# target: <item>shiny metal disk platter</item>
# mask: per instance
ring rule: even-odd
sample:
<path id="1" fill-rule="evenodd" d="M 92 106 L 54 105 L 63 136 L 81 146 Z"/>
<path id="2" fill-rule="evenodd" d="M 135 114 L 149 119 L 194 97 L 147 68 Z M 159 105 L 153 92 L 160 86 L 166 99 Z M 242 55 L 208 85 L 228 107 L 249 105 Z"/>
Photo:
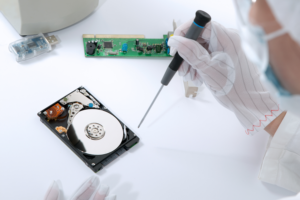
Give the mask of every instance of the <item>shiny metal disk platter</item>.
<path id="1" fill-rule="evenodd" d="M 118 120 L 112 115 L 104 111 L 93 109 L 88 110 L 84 110 L 78 113 L 75 117 L 71 125 L 68 130 L 67 134 L 69 139 L 74 146 L 83 152 L 90 154 L 97 155 L 101 155 L 112 152 L 114 150 L 121 144 L 123 137 L 123 132 L 122 127 Z"/>

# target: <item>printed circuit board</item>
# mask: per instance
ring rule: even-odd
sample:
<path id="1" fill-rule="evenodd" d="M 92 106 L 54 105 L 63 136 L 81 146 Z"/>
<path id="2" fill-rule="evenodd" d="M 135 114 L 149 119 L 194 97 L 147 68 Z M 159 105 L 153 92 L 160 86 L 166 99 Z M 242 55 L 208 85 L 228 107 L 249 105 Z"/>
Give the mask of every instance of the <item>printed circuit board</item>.
<path id="1" fill-rule="evenodd" d="M 163 38 L 159 39 L 147 39 L 142 35 L 98 35 L 84 34 L 83 37 L 84 52 L 86 57 L 170 57 L 169 52 L 170 50 L 167 44 L 170 33 L 167 35 L 163 35 Z"/>

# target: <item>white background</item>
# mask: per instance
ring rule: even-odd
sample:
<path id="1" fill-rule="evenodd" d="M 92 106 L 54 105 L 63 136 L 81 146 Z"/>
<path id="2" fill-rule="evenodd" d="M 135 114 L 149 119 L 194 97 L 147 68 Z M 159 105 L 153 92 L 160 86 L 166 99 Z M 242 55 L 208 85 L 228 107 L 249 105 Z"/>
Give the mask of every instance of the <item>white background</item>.
<path id="1" fill-rule="evenodd" d="M 160 38 L 172 29 L 172 20 L 182 23 L 193 17 L 196 10 L 201 9 L 211 14 L 212 19 L 230 28 L 236 28 L 234 7 L 230 0 L 184 0 L 153 0 L 149 1 L 131 0 L 108 0 L 91 15 L 77 24 L 54 33 L 62 41 L 51 52 L 18 64 L 13 55 L 8 50 L 8 44 L 21 38 L 4 17 L 0 14 L 0 126 L 1 130 L 0 147 L 0 200 L 42 199 L 47 189 L 53 180 L 60 180 L 66 197 L 70 196 L 82 182 L 94 173 L 79 159 L 51 132 L 40 122 L 37 113 L 79 86 L 85 86 L 140 137 L 140 143 L 96 174 L 102 182 L 110 186 L 112 192 L 118 195 L 118 200 L 151 200 L 155 199 L 172 200 L 192 199 L 273 200 L 294 194 L 276 186 L 260 182 L 257 177 L 265 149 L 268 136 L 264 131 L 253 136 L 248 136 L 233 114 L 218 104 L 206 89 L 202 91 L 197 101 L 185 98 L 181 78 L 176 75 L 169 86 L 164 88 L 156 103 L 141 128 L 137 129 L 138 124 L 159 88 L 162 76 L 171 59 L 167 58 L 148 58 L 144 59 L 124 58 L 84 58 L 82 34 L 145 34 L 145 38 Z"/>

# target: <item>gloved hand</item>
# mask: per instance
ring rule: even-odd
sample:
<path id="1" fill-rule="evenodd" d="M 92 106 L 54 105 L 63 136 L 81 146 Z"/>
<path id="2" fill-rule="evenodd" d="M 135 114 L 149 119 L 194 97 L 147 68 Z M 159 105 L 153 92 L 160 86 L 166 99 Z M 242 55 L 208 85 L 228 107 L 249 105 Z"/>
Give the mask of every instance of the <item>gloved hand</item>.
<path id="1" fill-rule="evenodd" d="M 240 37 L 235 30 L 226 28 L 216 22 L 212 22 L 207 24 L 202 34 L 197 41 L 187 39 L 183 37 L 186 33 L 192 23 L 192 20 L 183 24 L 175 30 L 174 36 L 169 39 L 168 44 L 171 48 L 171 53 L 173 56 L 177 50 L 181 57 L 185 60 L 179 70 L 179 75 L 184 77 L 185 81 L 191 81 L 199 85 L 203 82 L 212 93 L 217 100 L 225 107 L 234 112 L 241 123 L 246 129 L 246 133 L 250 134 L 265 127 L 282 112 L 277 103 L 271 96 L 269 92 L 265 90 L 260 80 L 260 76 L 257 67 L 248 60 L 242 49 Z"/>
<path id="2" fill-rule="evenodd" d="M 113 195 L 107 196 L 109 191 L 109 190 L 108 186 L 104 185 L 100 185 L 100 182 L 97 176 L 92 176 L 83 183 L 81 187 L 77 190 L 70 200 L 115 200 L 117 195 Z M 55 180 L 48 190 L 45 196 L 44 200 L 61 200 L 63 199 L 61 190 L 58 184 Z"/>

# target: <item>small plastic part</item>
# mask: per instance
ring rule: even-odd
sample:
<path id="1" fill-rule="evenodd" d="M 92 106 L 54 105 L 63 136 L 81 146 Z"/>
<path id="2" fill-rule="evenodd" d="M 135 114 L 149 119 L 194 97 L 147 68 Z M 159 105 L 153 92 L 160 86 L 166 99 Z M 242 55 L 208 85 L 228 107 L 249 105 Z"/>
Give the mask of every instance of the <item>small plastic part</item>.
<path id="1" fill-rule="evenodd" d="M 93 103 L 89 103 L 88 107 L 89 106 L 91 108 L 94 106 Z"/>
<path id="2" fill-rule="evenodd" d="M 58 103 L 56 103 L 56 104 L 45 111 L 44 113 L 46 116 L 48 120 L 53 120 L 58 118 L 64 111 L 65 110 L 64 107 L 63 107 Z"/>
<path id="3" fill-rule="evenodd" d="M 195 97 L 197 96 L 198 88 L 199 90 L 198 86 L 193 83 L 194 82 L 188 81 L 189 82 L 184 82 L 185 95 L 188 99 L 190 96 Z"/>
<path id="4" fill-rule="evenodd" d="M 46 37 L 42 34 L 38 34 L 38 35 L 26 37 L 16 41 L 9 44 L 9 48 L 10 52 L 14 53 L 16 57 L 16 61 L 18 62 L 30 59 L 46 52 L 50 52 L 52 48 L 51 45 L 57 44 L 58 42 L 57 38 L 54 36 L 50 36 Z"/>
<path id="5" fill-rule="evenodd" d="M 123 44 L 122 46 L 122 50 L 123 52 L 127 52 L 128 50 L 128 45 L 127 44 Z"/>

